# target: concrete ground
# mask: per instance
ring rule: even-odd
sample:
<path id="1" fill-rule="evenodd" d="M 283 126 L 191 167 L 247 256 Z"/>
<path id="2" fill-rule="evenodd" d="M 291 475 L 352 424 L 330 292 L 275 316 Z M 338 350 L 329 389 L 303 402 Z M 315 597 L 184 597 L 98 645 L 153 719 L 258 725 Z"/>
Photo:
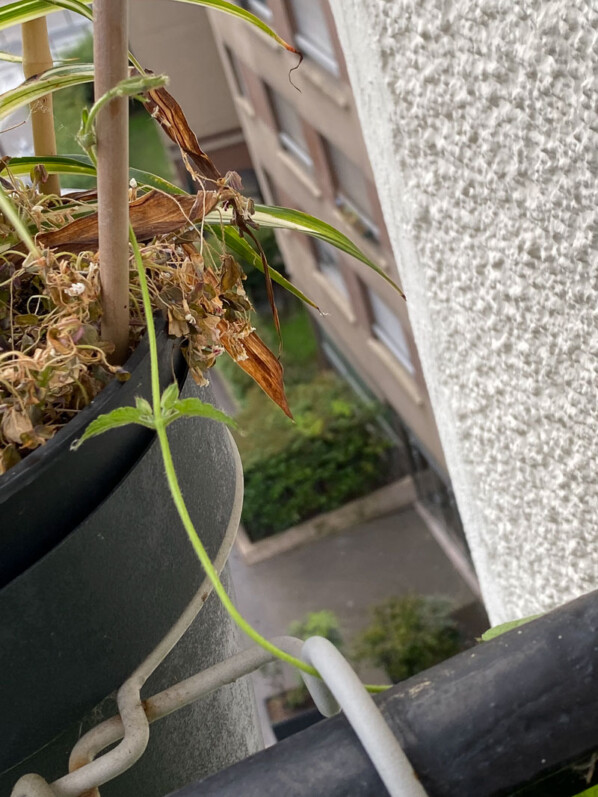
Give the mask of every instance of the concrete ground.
<path id="1" fill-rule="evenodd" d="M 474 609 L 469 625 L 478 623 L 477 598 L 454 568 L 416 511 L 408 509 L 363 524 L 253 565 L 246 565 L 237 549 L 232 552 L 230 564 L 238 609 L 266 637 L 287 633 L 290 622 L 303 618 L 306 612 L 328 609 L 337 613 L 345 641 L 350 645 L 355 635 L 367 626 L 369 607 L 389 597 L 411 592 L 445 596 L 453 600 L 456 608 L 471 616 L 472 604 Z M 263 698 L 281 690 L 281 681 L 260 673 L 253 678 L 266 744 L 274 741 L 263 708 Z M 381 672 L 362 667 L 359 672 L 364 681 L 388 683 Z M 283 678 L 285 687 L 295 685 L 297 675 L 288 671 Z M 470 629 L 475 633 L 484 631 L 483 627 Z"/>

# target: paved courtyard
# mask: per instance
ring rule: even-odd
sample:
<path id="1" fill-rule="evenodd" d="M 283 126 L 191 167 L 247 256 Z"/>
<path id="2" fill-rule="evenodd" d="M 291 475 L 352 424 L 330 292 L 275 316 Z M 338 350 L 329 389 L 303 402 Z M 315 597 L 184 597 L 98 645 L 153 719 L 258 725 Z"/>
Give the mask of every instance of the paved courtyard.
<path id="1" fill-rule="evenodd" d="M 484 628 L 471 628 L 480 622 L 476 608 L 477 598 L 454 568 L 416 511 L 411 508 L 363 524 L 253 565 L 246 565 L 237 548 L 233 551 L 230 562 L 239 610 L 266 637 L 287 633 L 289 624 L 311 611 L 329 609 L 337 613 L 345 640 L 350 644 L 354 636 L 368 624 L 369 607 L 389 597 L 411 592 L 445 596 L 453 600 L 456 608 L 474 617 L 468 622 L 473 633 L 480 633 Z M 253 678 L 266 742 L 272 741 L 262 708 L 263 699 L 281 687 L 261 673 Z M 360 675 L 369 681 L 386 682 L 382 673 L 365 667 L 360 670 Z M 284 679 L 286 685 L 294 685 L 296 674 L 287 672 Z"/>

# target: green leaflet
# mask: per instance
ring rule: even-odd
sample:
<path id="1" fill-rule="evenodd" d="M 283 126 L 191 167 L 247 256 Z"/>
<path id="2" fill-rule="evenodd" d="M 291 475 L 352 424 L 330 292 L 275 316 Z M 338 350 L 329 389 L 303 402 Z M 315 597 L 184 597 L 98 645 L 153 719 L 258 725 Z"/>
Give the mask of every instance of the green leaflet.
<path id="1" fill-rule="evenodd" d="M 489 641 L 505 633 L 542 616 L 543 615 L 537 614 L 524 618 L 507 622 L 491 628 L 482 634 L 481 640 L 485 641 Z"/>
<path id="2" fill-rule="evenodd" d="M 179 388 L 177 383 L 173 381 L 163 392 L 161 398 L 161 406 L 163 411 L 167 411 L 172 409 L 179 396 Z"/>

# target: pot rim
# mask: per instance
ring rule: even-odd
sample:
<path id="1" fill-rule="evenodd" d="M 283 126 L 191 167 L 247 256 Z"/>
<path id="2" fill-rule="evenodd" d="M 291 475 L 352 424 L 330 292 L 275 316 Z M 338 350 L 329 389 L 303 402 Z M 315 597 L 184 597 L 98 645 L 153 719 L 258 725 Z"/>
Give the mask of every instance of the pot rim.
<path id="1" fill-rule="evenodd" d="M 50 466 L 55 455 L 67 449 L 83 432 L 93 418 L 103 413 L 109 404 L 113 402 L 126 383 L 113 378 L 96 397 L 49 440 L 26 456 L 23 460 L 0 476 L 0 505 L 29 484 Z M 133 352 L 124 365 L 126 369 L 132 374 L 149 354 L 148 334 L 144 334 Z M 166 327 L 167 322 L 160 314 L 154 317 L 161 326 L 155 331 L 159 343 L 169 338 Z"/>

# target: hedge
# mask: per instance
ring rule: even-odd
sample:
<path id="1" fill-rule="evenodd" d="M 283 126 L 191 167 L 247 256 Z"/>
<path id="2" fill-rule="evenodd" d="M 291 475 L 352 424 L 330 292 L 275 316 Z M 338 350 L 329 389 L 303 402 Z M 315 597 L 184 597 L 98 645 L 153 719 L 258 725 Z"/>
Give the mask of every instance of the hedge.
<path id="1" fill-rule="evenodd" d="M 244 436 L 237 436 L 245 473 L 245 495 L 242 521 L 250 538 L 255 541 L 283 530 L 319 514 L 339 507 L 351 500 L 367 494 L 388 480 L 390 444 L 374 422 L 380 406 L 360 404 L 349 387 L 330 371 L 319 374 L 311 383 L 292 386 L 287 392 L 296 423 L 291 422 L 271 403 L 264 405 L 257 394 L 251 393 L 247 398 L 246 406 L 237 419 Z"/>

